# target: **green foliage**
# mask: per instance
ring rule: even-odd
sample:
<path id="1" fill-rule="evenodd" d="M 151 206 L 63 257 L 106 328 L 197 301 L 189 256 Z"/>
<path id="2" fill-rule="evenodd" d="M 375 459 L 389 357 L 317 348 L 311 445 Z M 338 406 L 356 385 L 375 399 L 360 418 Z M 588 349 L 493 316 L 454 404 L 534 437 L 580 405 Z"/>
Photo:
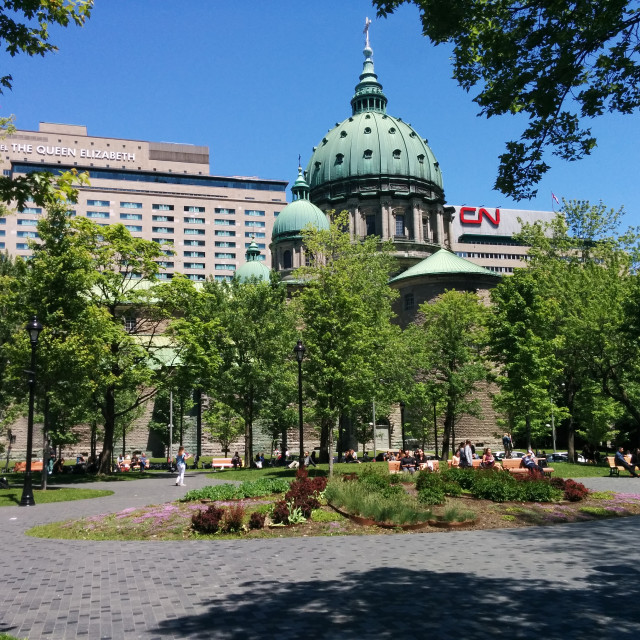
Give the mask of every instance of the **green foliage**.
<path id="1" fill-rule="evenodd" d="M 186 502 L 206 499 L 214 501 L 239 500 L 245 498 L 252 498 L 265 496 L 280 493 L 284 493 L 290 489 L 290 483 L 286 479 L 276 478 L 261 478 L 255 481 L 248 481 L 244 482 L 239 485 L 228 484 L 212 485 L 198 489 L 188 491 L 181 500 Z"/>
<path id="2" fill-rule="evenodd" d="M 428 520 L 431 516 L 431 512 L 421 509 L 417 503 L 406 494 L 387 498 L 383 497 L 379 492 L 370 490 L 366 483 L 358 482 L 344 482 L 340 480 L 331 480 L 327 486 L 325 497 L 329 503 L 343 509 L 352 514 L 371 519 L 377 522 L 401 525 L 406 524 L 414 524 Z"/>
<path id="3" fill-rule="evenodd" d="M 418 501 L 423 504 L 430 505 L 436 505 L 443 504 L 446 500 L 444 489 L 442 485 L 432 484 L 434 485 L 426 485 L 418 491 Z"/>
<path id="4" fill-rule="evenodd" d="M 487 308 L 475 293 L 447 291 L 434 302 L 420 305 L 420 315 L 417 323 L 410 325 L 405 332 L 405 340 L 411 347 L 410 367 L 415 373 L 415 381 L 422 387 L 419 392 L 427 403 L 418 415 L 432 413 L 433 401 L 439 402 L 444 414 L 445 430 L 443 444 L 443 457 L 448 457 L 450 439 L 455 436 L 455 424 L 464 415 L 480 416 L 480 404 L 474 394 L 480 383 L 488 379 L 488 363 L 485 353 Z M 414 394 L 414 402 L 418 394 Z"/>
<path id="5" fill-rule="evenodd" d="M 244 432 L 244 419 L 234 409 L 222 402 L 213 401 L 203 415 L 203 421 L 213 440 L 220 444 L 225 455 L 229 452 L 231 444 Z"/>
<path id="6" fill-rule="evenodd" d="M 393 265 L 389 244 L 378 247 L 378 239 L 372 236 L 352 243 L 348 230 L 347 211 L 333 217 L 329 230 L 304 229 L 303 234 L 305 251 L 314 257 L 311 266 L 301 268 L 295 276 L 306 281 L 294 301 L 302 328 L 302 338 L 309 355 L 304 364 L 305 397 L 313 399 L 313 413 L 320 425 L 321 459 L 327 459 L 329 437 L 339 415 L 355 415 L 365 406 L 369 407 L 373 397 L 382 398 L 394 390 L 380 382 L 388 351 L 392 351 L 398 330 L 391 325 L 392 316 L 391 302 L 398 294 L 387 284 Z"/>
<path id="7" fill-rule="evenodd" d="M 476 519 L 476 514 L 473 510 L 463 509 L 457 506 L 453 506 L 446 509 L 443 515 L 443 520 L 447 522 L 464 522 Z"/>
<path id="8" fill-rule="evenodd" d="M 596 144 L 590 129 L 583 126 L 582 119 L 600 116 L 605 112 L 633 113 L 640 105 L 638 44 L 637 31 L 640 19 L 636 3 L 626 0 L 605 3 L 594 1 L 568 3 L 537 0 L 525 3 L 515 0 L 411 0 L 419 9 L 424 34 L 436 44 L 449 43 L 453 45 L 453 76 L 466 91 L 478 90 L 473 99 L 486 117 L 509 114 L 521 114 L 527 123 L 519 139 L 506 143 L 506 152 L 501 157 L 495 188 L 516 199 L 534 197 L 538 190 L 533 188 L 550 168 L 545 159 L 546 149 L 566 160 L 577 160 L 589 154 Z M 407 0 L 373 0 L 379 15 L 387 16 Z"/>

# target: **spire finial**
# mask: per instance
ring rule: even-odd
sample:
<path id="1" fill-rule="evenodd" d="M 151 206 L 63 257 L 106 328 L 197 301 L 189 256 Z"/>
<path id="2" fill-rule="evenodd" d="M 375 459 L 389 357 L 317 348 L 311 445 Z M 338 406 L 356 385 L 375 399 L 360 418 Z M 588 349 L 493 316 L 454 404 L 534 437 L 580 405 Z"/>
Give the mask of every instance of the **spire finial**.
<path id="1" fill-rule="evenodd" d="M 369 35 L 369 28 L 370 26 L 372 21 L 367 17 L 365 19 L 365 24 L 363 32 L 365 34 L 366 38 L 365 44 L 365 48 L 370 48 Z"/>

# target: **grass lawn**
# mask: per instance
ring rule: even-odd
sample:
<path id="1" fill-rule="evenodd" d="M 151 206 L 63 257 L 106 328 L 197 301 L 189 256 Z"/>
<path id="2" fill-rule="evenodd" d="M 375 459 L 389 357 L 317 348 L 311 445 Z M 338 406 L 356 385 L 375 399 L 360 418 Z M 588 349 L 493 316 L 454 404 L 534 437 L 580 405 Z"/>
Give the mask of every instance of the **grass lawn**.
<path id="1" fill-rule="evenodd" d="M 572 463 L 553 462 L 548 465 L 554 469 L 553 475 L 558 477 L 567 478 L 604 477 L 609 477 L 609 469 L 608 465 L 600 466 L 588 464 Z"/>
<path id="2" fill-rule="evenodd" d="M 114 494 L 108 490 L 81 489 L 71 488 L 61 488 L 55 487 L 50 488 L 45 491 L 34 489 L 33 493 L 36 504 L 41 504 L 53 502 L 61 502 L 101 497 Z M 17 488 L 4 489 L 0 490 L 0 507 L 5 506 L 14 506 L 19 505 L 22 495 L 22 487 Z"/>

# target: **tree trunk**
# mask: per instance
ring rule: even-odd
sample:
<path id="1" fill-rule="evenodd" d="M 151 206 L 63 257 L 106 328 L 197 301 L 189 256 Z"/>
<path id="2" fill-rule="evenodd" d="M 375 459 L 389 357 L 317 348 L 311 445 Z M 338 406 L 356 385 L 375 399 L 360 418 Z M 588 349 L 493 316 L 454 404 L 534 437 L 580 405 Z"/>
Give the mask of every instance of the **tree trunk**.
<path id="1" fill-rule="evenodd" d="M 115 426 L 115 387 L 109 386 L 105 393 L 104 404 L 102 407 L 102 412 L 104 420 L 104 435 L 103 448 L 100 458 L 99 473 L 110 474 L 112 471 L 112 461 Z"/>
<path id="2" fill-rule="evenodd" d="M 330 437 L 333 425 L 332 423 L 325 418 L 323 418 L 321 422 L 320 445 L 320 463 L 327 463 L 331 460 L 330 441 Z"/>
<path id="3" fill-rule="evenodd" d="M 527 450 L 531 449 L 531 420 L 529 415 L 527 414 L 526 419 L 525 417 L 526 433 Z"/>
<path id="4" fill-rule="evenodd" d="M 47 490 L 47 480 L 48 472 L 47 474 L 49 456 L 48 449 L 48 444 L 49 420 L 50 420 L 49 413 L 49 395 L 45 392 L 44 400 L 43 421 L 43 466 L 41 480 L 41 490 Z"/>

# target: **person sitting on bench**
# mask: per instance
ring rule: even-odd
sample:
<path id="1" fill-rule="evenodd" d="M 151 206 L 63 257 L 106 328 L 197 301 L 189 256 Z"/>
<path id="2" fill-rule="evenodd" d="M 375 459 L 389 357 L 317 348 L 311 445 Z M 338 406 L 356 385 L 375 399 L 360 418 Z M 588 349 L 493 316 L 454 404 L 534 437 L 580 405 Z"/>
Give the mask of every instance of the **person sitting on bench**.
<path id="1" fill-rule="evenodd" d="M 521 462 L 521 466 L 526 468 L 532 473 L 538 472 L 544 474 L 544 469 L 537 463 L 532 450 L 528 450 L 527 454 L 522 458 Z"/>
<path id="2" fill-rule="evenodd" d="M 615 455 L 615 461 L 616 465 L 624 468 L 631 473 L 632 477 L 639 477 L 635 470 L 635 466 L 630 464 L 625 460 L 624 453 L 624 447 L 620 446 L 618 450 Z"/>

